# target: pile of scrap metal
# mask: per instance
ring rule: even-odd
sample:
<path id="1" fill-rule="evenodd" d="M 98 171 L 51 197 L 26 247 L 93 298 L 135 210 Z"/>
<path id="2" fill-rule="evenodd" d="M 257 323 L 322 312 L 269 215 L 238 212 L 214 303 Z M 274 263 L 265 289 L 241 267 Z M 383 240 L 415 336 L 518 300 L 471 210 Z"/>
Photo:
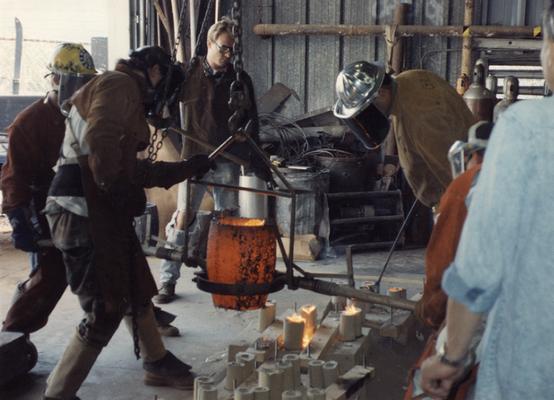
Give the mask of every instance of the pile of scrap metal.
<path id="1" fill-rule="evenodd" d="M 343 248 L 352 244 L 364 244 L 367 248 L 389 246 L 403 218 L 403 208 L 400 194 L 394 184 L 382 191 L 378 182 L 378 165 L 383 161 L 380 149 L 368 151 L 333 114 L 330 107 L 308 113 L 292 118 L 287 117 L 282 113 L 288 102 L 299 98 L 294 91 L 279 82 L 259 99 L 260 127 L 260 140 L 263 148 L 270 155 L 272 163 L 277 166 L 295 188 L 308 190 L 312 193 L 299 195 L 303 198 L 296 203 L 296 233 L 301 242 L 312 245 L 306 249 L 298 248 L 297 256 L 305 255 L 309 259 L 317 258 L 313 248 L 314 239 L 322 242 L 326 246 L 314 246 L 319 249 Z M 278 229 L 286 237 L 289 227 L 288 214 L 290 199 L 277 199 L 276 209 Z"/>

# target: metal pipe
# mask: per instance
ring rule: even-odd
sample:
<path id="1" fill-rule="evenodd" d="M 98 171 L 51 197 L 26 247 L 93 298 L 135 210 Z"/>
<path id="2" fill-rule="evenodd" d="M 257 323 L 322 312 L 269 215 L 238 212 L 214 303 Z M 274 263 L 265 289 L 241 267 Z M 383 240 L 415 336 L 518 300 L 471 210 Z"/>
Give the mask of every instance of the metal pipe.
<path id="1" fill-rule="evenodd" d="M 20 80 L 21 64 L 22 54 L 23 32 L 22 25 L 19 19 L 15 17 L 15 30 L 16 34 L 15 45 L 13 78 L 12 83 L 12 95 L 19 95 Z"/>
<path id="2" fill-rule="evenodd" d="M 195 5 L 195 1 L 193 0 L 189 0 L 189 5 L 190 27 L 190 40 L 192 58 L 193 57 L 197 55 L 192 53 L 194 53 L 196 48 L 197 30 L 197 25 Z M 187 0 L 182 0 L 185 1 Z"/>
<path id="3" fill-rule="evenodd" d="M 404 37 L 418 35 L 457 37 L 462 37 L 466 35 L 485 37 L 534 37 L 534 27 L 528 26 L 501 26 L 495 25 L 487 26 L 477 25 L 465 26 L 453 25 L 437 26 L 415 25 L 398 25 L 396 29 L 397 34 Z M 367 36 L 384 34 L 386 25 L 348 25 L 340 24 L 336 25 L 314 24 L 258 24 L 253 27 L 253 31 L 256 35 L 263 36 L 311 35 Z"/>
<path id="4" fill-rule="evenodd" d="M 217 23 L 219 19 L 220 11 L 220 0 L 216 0 L 215 5 L 214 22 L 215 23 Z"/>
<path id="5" fill-rule="evenodd" d="M 209 186 L 222 188 L 235 191 L 245 191 L 268 196 L 279 197 L 292 198 L 293 194 L 282 191 L 277 191 L 258 189 L 239 186 L 225 184 L 206 181 L 201 180 L 191 179 L 191 183 L 204 185 Z"/>
<path id="6" fill-rule="evenodd" d="M 296 213 L 296 192 L 292 192 L 291 203 L 290 223 L 289 242 L 289 250 L 288 257 L 289 265 L 287 265 L 287 269 L 286 273 L 287 277 L 287 284 L 289 288 L 294 289 L 295 285 L 292 263 L 294 259 L 294 247 L 295 235 Z"/>
<path id="7" fill-rule="evenodd" d="M 468 35 L 463 37 L 462 53 L 461 60 L 461 71 L 457 86 L 457 90 L 460 95 L 463 95 L 469 86 L 469 77 L 471 76 L 472 62 L 472 37 Z M 474 0 L 465 0 L 464 17 L 464 26 L 469 26 L 473 24 Z"/>
<path id="8" fill-rule="evenodd" d="M 183 46 L 184 38 L 179 38 L 180 32 L 179 26 L 182 21 L 180 21 L 180 15 L 179 0 L 171 0 L 172 16 L 173 21 L 173 25 L 174 43 L 180 42 L 177 49 L 176 56 L 177 61 L 184 62 L 184 55 Z"/>
<path id="9" fill-rule="evenodd" d="M 167 132 L 168 131 L 176 133 L 202 146 L 210 151 L 213 151 L 217 148 L 206 141 L 195 136 L 189 133 L 185 130 L 172 127 L 167 128 Z M 219 155 L 237 164 L 246 166 L 250 163 L 242 159 L 229 153 L 224 152 Z"/>
<path id="10" fill-rule="evenodd" d="M 303 289 L 326 295 L 340 296 L 357 299 L 365 302 L 387 306 L 398 309 L 402 309 L 410 311 L 415 311 L 416 302 L 404 299 L 373 293 L 369 291 L 352 288 L 346 285 L 341 285 L 331 282 L 324 281 L 316 279 L 300 278 L 296 277 L 295 282 L 297 287 Z"/>
<path id="11" fill-rule="evenodd" d="M 402 72 L 403 63 L 404 59 L 404 46 L 405 38 L 398 38 L 393 48 L 392 53 L 392 68 L 395 74 Z M 394 24 L 399 26 L 404 25 L 407 21 L 407 15 L 411 4 L 401 3 L 396 6 L 394 17 Z"/>

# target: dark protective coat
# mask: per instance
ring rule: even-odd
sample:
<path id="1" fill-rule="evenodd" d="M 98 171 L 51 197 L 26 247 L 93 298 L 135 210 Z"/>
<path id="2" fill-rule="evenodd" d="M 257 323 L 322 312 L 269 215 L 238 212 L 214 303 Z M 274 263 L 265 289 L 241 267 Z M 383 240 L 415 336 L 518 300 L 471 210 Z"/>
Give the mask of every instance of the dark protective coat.
<path id="1" fill-rule="evenodd" d="M 53 174 L 52 168 L 58 159 L 59 151 L 64 135 L 65 119 L 51 99 L 45 98 L 37 101 L 22 111 L 8 128 L 9 144 L 6 162 L 1 169 L 1 184 L 3 195 L 2 210 L 6 212 L 19 207 L 29 207 L 38 218 L 42 231 L 42 238 L 47 240 L 50 236 L 47 224 L 40 212 L 43 208 Z M 63 261 L 60 253 L 56 248 L 41 248 L 37 254 L 37 268 L 29 278 L 24 291 L 20 291 L 19 296 L 9 309 L 2 326 L 3 330 L 31 333 L 37 331 L 46 324 L 49 316 L 67 286 Z"/>
<path id="2" fill-rule="evenodd" d="M 395 79 L 397 87 L 391 111 L 391 118 L 396 140 L 400 164 L 408 182 L 418 200 L 428 207 L 432 207 L 437 203 L 451 180 L 450 166 L 446 156 L 450 147 L 456 140 L 466 141 L 469 128 L 476 120 L 463 99 L 448 82 L 429 71 L 421 70 L 411 70 L 399 74 Z"/>
<path id="3" fill-rule="evenodd" d="M 210 74 L 203 58 L 199 58 L 191 67 L 186 81 L 183 87 L 183 93 L 182 100 L 186 109 L 186 117 L 185 124 L 192 134 L 216 147 L 231 135 L 228 126 L 228 120 L 232 113 L 228 106 L 230 85 L 237 76 L 231 64 L 224 73 Z M 253 86 L 250 77 L 244 71 L 241 78 L 246 87 L 247 101 L 251 104 L 248 108 L 244 119 L 252 119 L 254 123 L 253 131 L 255 140 L 258 141 L 258 117 Z M 246 143 L 235 143 L 226 151 L 247 161 L 250 161 L 250 149 Z M 185 140 L 184 153 L 185 159 L 194 154 L 207 154 L 211 152 L 206 148 L 190 141 Z"/>
<path id="4" fill-rule="evenodd" d="M 133 228 L 133 217 L 144 210 L 145 198 L 143 187 L 161 186 L 166 188 L 190 176 L 190 172 L 180 163 L 152 163 L 137 160 L 137 154 L 148 146 L 150 131 L 146 121 L 143 101 L 146 90 L 146 80 L 124 64 L 118 64 L 117 71 L 107 72 L 94 78 L 75 95 L 72 101 L 81 116 L 87 123 L 86 139 L 90 149 L 90 155 L 81 157 L 80 162 L 84 192 L 88 208 L 89 232 L 93 243 L 92 274 L 95 280 L 94 286 L 104 301 L 108 312 L 116 311 L 129 303 L 144 304 L 157 292 L 154 280 Z"/>

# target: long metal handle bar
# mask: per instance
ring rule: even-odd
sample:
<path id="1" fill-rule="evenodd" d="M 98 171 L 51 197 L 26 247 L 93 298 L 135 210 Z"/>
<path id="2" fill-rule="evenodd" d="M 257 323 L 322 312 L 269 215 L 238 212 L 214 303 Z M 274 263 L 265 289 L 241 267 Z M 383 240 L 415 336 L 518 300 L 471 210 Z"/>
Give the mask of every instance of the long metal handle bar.
<path id="1" fill-rule="evenodd" d="M 275 197 L 281 197 L 292 198 L 292 194 L 285 192 L 269 190 L 258 189 L 226 184 L 212 182 L 200 180 L 192 179 L 191 178 L 190 182 L 195 184 L 199 184 L 216 187 L 219 187 L 235 191 L 243 191 L 252 192 L 257 194 Z"/>
<path id="2" fill-rule="evenodd" d="M 398 242 L 408 223 L 418 201 L 416 197 L 413 203 L 401 226 L 389 251 L 387 258 L 379 276 L 376 282 L 375 281 L 375 286 L 379 287 L 380 283 L 385 272 L 387 268 L 392 255 L 396 248 Z"/>
<path id="3" fill-rule="evenodd" d="M 410 311 L 414 311 L 415 309 L 416 302 L 408 300 L 379 294 L 364 290 L 356 289 L 346 285 L 340 285 L 335 283 L 316 279 L 311 279 L 299 277 L 295 278 L 297 288 L 299 288 L 312 291 L 318 293 L 328 295 L 340 296 L 357 299 L 368 303 L 377 304 Z"/>
<path id="4" fill-rule="evenodd" d="M 202 146 L 208 150 L 212 152 L 216 150 L 216 147 L 184 130 L 178 128 L 170 127 L 166 129 L 166 130 L 180 135 Z M 223 151 L 220 155 L 225 158 L 239 165 L 249 166 L 249 162 L 238 157 L 232 154 L 227 153 Z"/>

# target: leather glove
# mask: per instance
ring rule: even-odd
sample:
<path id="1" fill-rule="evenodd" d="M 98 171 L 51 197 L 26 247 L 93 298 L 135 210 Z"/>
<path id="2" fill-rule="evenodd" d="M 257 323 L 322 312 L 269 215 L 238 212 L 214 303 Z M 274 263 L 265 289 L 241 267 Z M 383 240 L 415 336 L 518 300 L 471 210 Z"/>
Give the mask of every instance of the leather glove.
<path id="1" fill-rule="evenodd" d="M 189 170 L 189 176 L 193 176 L 198 179 L 199 179 L 212 169 L 216 169 L 215 163 L 211 160 L 209 160 L 208 156 L 204 154 L 197 154 L 192 156 L 184 162 L 185 169 Z"/>
<path id="2" fill-rule="evenodd" d="M 35 217 L 33 217 L 30 209 L 26 207 L 19 207 L 6 212 L 10 223 L 12 227 L 12 233 L 11 235 L 13 244 L 15 248 L 28 252 L 34 252 L 38 251 L 38 246 L 37 242 L 40 236 L 40 231 L 37 231 L 38 221 Z"/>

